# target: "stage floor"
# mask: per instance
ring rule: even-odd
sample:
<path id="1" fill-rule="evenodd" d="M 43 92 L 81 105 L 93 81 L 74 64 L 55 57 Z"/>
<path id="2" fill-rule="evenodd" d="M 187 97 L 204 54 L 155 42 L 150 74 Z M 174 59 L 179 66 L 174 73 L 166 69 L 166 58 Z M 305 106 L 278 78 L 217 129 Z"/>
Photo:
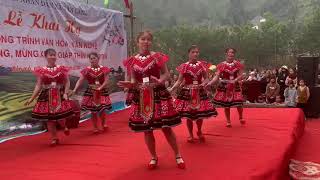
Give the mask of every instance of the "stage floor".
<path id="1" fill-rule="evenodd" d="M 69 180 L 73 179 L 82 180 L 119 180 L 144 179 L 161 180 L 178 179 L 191 180 L 198 179 L 204 180 L 208 179 L 227 180 L 258 179 L 268 180 L 273 179 L 282 180 L 289 179 L 288 170 L 288 165 L 296 146 L 296 142 L 303 133 L 304 127 L 304 115 L 299 109 L 263 108 L 248 108 L 243 111 L 248 125 L 241 126 L 238 120 L 236 109 L 232 109 L 232 128 L 226 128 L 222 109 L 218 109 L 219 117 L 209 119 L 203 124 L 207 142 L 203 144 L 198 143 L 192 144 L 187 143 L 187 131 L 185 123 L 175 128 L 182 154 L 186 162 L 187 169 L 183 170 L 176 168 L 175 159 L 161 131 L 156 132 L 157 147 L 159 158 L 159 168 L 150 172 L 146 167 L 150 157 L 144 143 L 143 134 L 130 132 L 126 122 L 129 115 L 127 110 L 109 115 L 110 131 L 97 135 L 91 135 L 91 122 L 85 122 L 68 137 L 64 137 L 63 133 L 60 134 L 62 145 L 53 148 L 48 146 L 49 133 L 15 139 L 0 144 L 0 179 L 47 180 Z"/>
<path id="2" fill-rule="evenodd" d="M 304 134 L 299 141 L 297 149 L 295 152 L 290 165 L 290 172 L 292 176 L 295 179 L 312 179 L 317 180 L 315 179 L 320 179 L 320 157 L 319 153 L 320 147 L 320 119 L 308 119 L 306 122 L 306 126 Z"/>

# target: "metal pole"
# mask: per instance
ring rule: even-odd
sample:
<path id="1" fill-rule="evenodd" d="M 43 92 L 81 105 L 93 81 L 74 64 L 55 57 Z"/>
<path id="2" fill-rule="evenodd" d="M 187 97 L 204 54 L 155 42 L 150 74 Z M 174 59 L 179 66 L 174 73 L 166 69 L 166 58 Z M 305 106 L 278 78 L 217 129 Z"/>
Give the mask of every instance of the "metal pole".
<path id="1" fill-rule="evenodd" d="M 277 35 L 275 31 L 275 45 L 274 49 L 275 47 L 274 51 L 275 55 L 274 53 L 275 58 L 275 62 L 277 66 Z"/>
<path id="2" fill-rule="evenodd" d="M 86 3 L 89 4 L 89 0 L 86 0 Z"/>
<path id="3" fill-rule="evenodd" d="M 131 43 L 130 44 L 131 48 L 130 46 L 130 55 L 133 55 L 134 51 L 134 19 L 133 8 L 133 4 L 131 0 L 130 5 L 130 24 L 131 28 L 130 39 Z"/>

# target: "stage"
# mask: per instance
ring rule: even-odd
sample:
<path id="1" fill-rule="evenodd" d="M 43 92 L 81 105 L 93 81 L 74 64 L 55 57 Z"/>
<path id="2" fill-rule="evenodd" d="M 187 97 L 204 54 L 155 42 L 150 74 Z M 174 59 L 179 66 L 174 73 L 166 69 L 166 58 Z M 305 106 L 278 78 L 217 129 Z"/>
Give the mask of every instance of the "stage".
<path id="1" fill-rule="evenodd" d="M 94 136 L 91 131 L 91 122 L 83 122 L 79 128 L 72 131 L 71 136 L 67 137 L 60 133 L 62 145 L 55 147 L 49 147 L 48 133 L 16 139 L 0 144 L 0 159 L 1 179 L 46 180 L 69 180 L 73 179 L 82 180 L 96 180 L 100 179 L 107 180 L 149 179 L 158 180 L 180 179 L 189 180 L 199 179 L 204 180 L 208 179 L 239 180 L 245 179 L 282 180 L 289 179 L 288 166 L 296 147 L 298 141 L 304 130 L 304 114 L 298 109 L 274 108 L 248 108 L 243 111 L 248 125 L 241 126 L 238 120 L 236 109 L 232 109 L 232 128 L 225 128 L 223 109 L 218 109 L 220 116 L 207 120 L 204 124 L 204 132 L 206 136 L 206 143 L 188 144 L 186 140 L 188 135 L 185 123 L 175 128 L 182 154 L 186 162 L 187 169 L 183 170 L 176 168 L 175 159 L 160 130 L 156 132 L 157 147 L 159 158 L 159 168 L 151 171 L 145 168 L 150 159 L 142 133 L 131 133 L 127 125 L 128 110 L 121 111 L 109 115 L 110 131 Z"/>
<path id="2" fill-rule="evenodd" d="M 306 121 L 306 126 L 304 134 L 300 140 L 298 144 L 298 147 L 294 155 L 290 164 L 290 172 L 291 176 L 295 179 L 318 180 L 320 179 L 320 158 L 319 154 L 320 144 L 319 138 L 320 140 L 320 119 L 308 119 L 308 121 Z"/>

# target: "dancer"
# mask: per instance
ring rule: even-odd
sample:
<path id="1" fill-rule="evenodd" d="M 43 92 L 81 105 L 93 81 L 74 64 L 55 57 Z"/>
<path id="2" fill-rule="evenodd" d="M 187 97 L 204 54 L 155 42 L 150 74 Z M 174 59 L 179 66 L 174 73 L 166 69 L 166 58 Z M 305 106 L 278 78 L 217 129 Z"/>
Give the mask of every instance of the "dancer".
<path id="1" fill-rule="evenodd" d="M 108 76 L 110 69 L 106 67 L 99 65 L 99 57 L 97 53 L 93 52 L 88 55 L 91 66 L 86 68 L 81 71 L 80 77 L 75 86 L 73 93 L 76 93 L 82 84 L 84 80 L 88 80 L 88 87 L 84 94 L 81 106 L 83 110 L 90 110 L 92 115 L 93 131 L 95 134 L 99 133 L 98 118 L 100 112 L 101 126 L 101 130 L 104 131 L 109 127 L 106 124 L 106 114 L 105 110 L 111 110 L 112 108 L 111 102 L 106 86 L 107 86 L 109 77 Z"/>
<path id="2" fill-rule="evenodd" d="M 243 65 L 239 61 L 235 59 L 236 50 L 232 48 L 227 48 L 225 52 L 226 54 L 226 60 L 219 64 L 218 63 L 216 74 L 214 78 L 208 83 L 208 87 L 209 86 L 220 81 L 213 99 L 214 104 L 224 107 L 225 114 L 227 122 L 226 127 L 232 127 L 230 119 L 230 107 L 237 106 L 239 117 L 240 122 L 243 126 L 245 124 L 245 120 L 243 118 L 243 108 L 242 106 L 244 101 L 241 88 L 239 84 L 243 77 Z"/>
<path id="3" fill-rule="evenodd" d="M 217 112 L 208 97 L 207 92 L 203 89 L 204 85 L 208 82 L 208 71 L 209 69 L 208 64 L 198 59 L 199 53 L 199 48 L 193 44 L 188 51 L 189 55 L 189 59 L 188 62 L 182 64 L 176 69 L 179 73 L 178 79 L 171 89 L 170 87 L 169 92 L 171 92 L 175 89 L 180 86 L 183 81 L 185 82 L 182 89 L 179 93 L 175 102 L 176 106 L 176 110 L 180 113 L 181 117 L 187 118 L 187 124 L 189 135 L 188 142 L 193 143 L 195 139 L 193 133 L 193 121 L 195 121 L 197 125 L 198 130 L 197 134 L 200 142 L 206 141 L 202 132 L 203 119 L 206 118 L 217 115 Z"/>
<path id="4" fill-rule="evenodd" d="M 140 32 L 137 38 L 137 45 L 139 49 L 139 54 L 127 60 L 125 66 L 129 69 L 131 81 L 121 81 L 117 84 L 121 87 L 134 90 L 132 104 L 131 103 L 132 113 L 129 120 L 129 125 L 134 132 L 144 132 L 146 144 L 151 155 L 151 160 L 148 166 L 151 169 L 157 168 L 158 158 L 156 151 L 155 138 L 153 132 L 156 129 L 162 129 L 163 132 L 175 155 L 177 166 L 182 169 L 185 169 L 185 164 L 181 156 L 177 143 L 175 134 L 171 127 L 175 126 L 181 123 L 181 120 L 178 114 L 174 109 L 172 97 L 165 87 L 164 83 L 169 78 L 169 74 L 166 63 L 169 59 L 167 55 L 157 52 L 150 51 L 153 37 L 151 32 L 148 31 Z"/>
<path id="5" fill-rule="evenodd" d="M 35 68 L 34 72 L 37 77 L 37 82 L 32 95 L 30 99 L 29 98 L 25 104 L 26 106 L 33 102 L 33 100 L 38 96 L 37 102 L 34 107 L 32 113 L 32 117 L 39 120 L 46 122 L 48 130 L 51 134 L 51 145 L 54 146 L 60 143 L 57 134 L 57 124 L 60 120 L 64 121 L 64 133 L 67 135 L 71 134 L 67 126 L 64 119 L 74 114 L 73 113 L 72 102 L 68 100 L 68 93 L 70 85 L 68 74 L 68 69 L 65 67 L 56 65 L 56 51 L 53 49 L 47 49 L 44 53 L 47 63 L 46 67 L 41 67 Z"/>

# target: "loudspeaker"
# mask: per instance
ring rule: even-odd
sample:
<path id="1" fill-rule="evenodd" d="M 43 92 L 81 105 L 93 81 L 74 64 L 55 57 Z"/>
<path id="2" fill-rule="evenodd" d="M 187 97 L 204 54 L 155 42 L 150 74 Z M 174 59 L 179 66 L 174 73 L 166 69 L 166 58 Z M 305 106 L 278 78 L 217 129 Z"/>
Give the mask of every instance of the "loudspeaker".
<path id="1" fill-rule="evenodd" d="M 308 86 L 313 86 L 315 83 L 315 78 L 319 62 L 319 57 L 315 57 L 303 56 L 302 57 L 298 57 L 297 66 L 298 71 L 297 72 L 298 79 L 302 79 L 305 80 L 305 81 Z"/>
<path id="2" fill-rule="evenodd" d="M 303 57 L 298 57 L 297 64 L 297 69 L 298 83 L 300 79 L 302 79 L 307 83 L 305 84 L 309 87 L 310 93 L 310 97 L 308 103 L 306 107 L 306 112 L 305 112 L 307 117 L 319 117 L 320 115 L 320 83 L 319 79 L 320 71 L 320 59 L 319 57 L 301 56 Z"/>
<path id="3" fill-rule="evenodd" d="M 308 103 L 306 107 L 306 116 L 309 117 L 316 118 L 320 117 L 320 87 L 314 87 L 310 88 L 310 97 Z"/>

